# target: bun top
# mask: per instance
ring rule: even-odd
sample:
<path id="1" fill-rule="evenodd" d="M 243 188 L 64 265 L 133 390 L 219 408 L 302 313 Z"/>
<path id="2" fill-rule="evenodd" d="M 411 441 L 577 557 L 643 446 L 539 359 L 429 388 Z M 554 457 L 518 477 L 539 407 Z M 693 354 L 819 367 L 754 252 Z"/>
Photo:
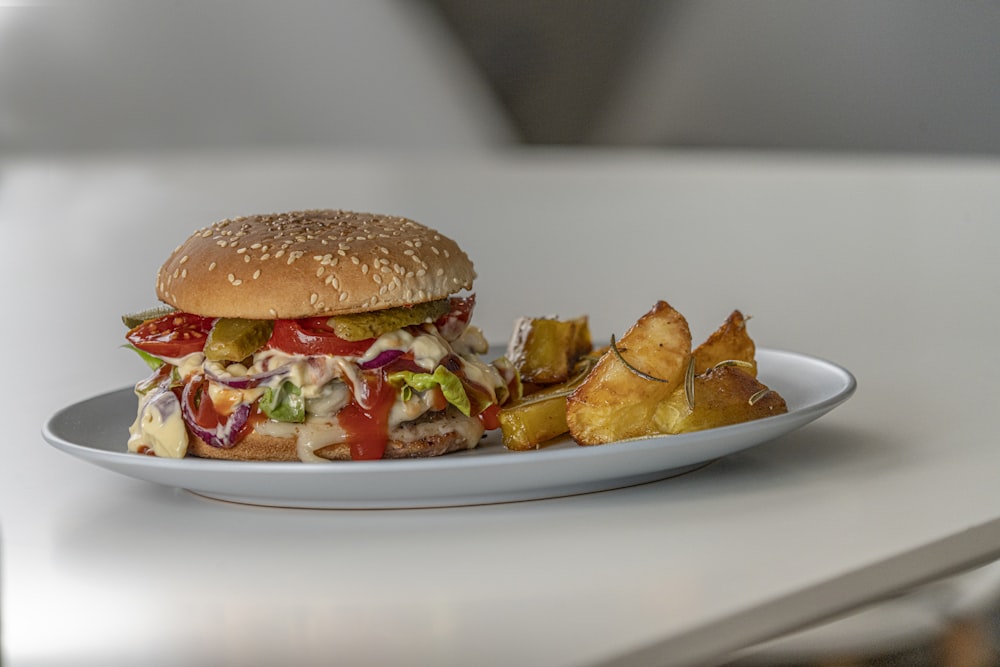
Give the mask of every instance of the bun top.
<path id="1" fill-rule="evenodd" d="M 471 286 L 476 276 L 472 262 L 454 241 L 427 227 L 406 218 L 335 210 L 317 210 L 241 217 L 221 221 L 196 232 L 175 250 L 158 272 L 157 297 L 179 310 L 212 317 L 238 317 L 250 319 L 287 319 L 351 313 L 411 305 L 441 299 Z"/>

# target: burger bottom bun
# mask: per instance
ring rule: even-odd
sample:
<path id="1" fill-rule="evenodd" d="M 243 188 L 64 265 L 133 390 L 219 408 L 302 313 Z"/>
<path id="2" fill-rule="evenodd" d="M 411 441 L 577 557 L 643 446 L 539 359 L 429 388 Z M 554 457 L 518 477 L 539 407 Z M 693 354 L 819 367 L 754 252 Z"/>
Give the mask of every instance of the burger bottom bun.
<path id="1" fill-rule="evenodd" d="M 478 419 L 462 417 L 458 419 L 450 416 L 437 428 L 406 429 L 405 425 L 390 434 L 383 457 L 387 459 L 432 457 L 476 447 L 483 433 L 483 428 Z M 253 432 L 248 434 L 231 448 L 213 447 L 189 432 L 188 456 L 219 459 L 251 461 L 300 461 L 296 438 L 285 438 Z M 344 442 L 325 446 L 314 451 L 317 456 L 330 460 L 351 460 L 350 443 Z"/>

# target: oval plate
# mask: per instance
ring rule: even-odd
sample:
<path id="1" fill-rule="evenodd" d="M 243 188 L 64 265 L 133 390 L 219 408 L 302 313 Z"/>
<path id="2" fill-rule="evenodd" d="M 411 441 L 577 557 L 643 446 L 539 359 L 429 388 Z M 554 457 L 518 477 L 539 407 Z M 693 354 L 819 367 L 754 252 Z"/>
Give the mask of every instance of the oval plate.
<path id="1" fill-rule="evenodd" d="M 759 380 L 784 396 L 790 412 L 741 424 L 678 435 L 653 437 L 583 448 L 566 436 L 537 451 L 515 452 L 504 449 L 497 431 L 491 432 L 476 449 L 436 458 L 308 464 L 293 462 L 237 462 L 193 458 L 165 459 L 128 453 L 125 448 L 129 426 L 136 416 L 136 399 L 131 387 L 100 395 L 69 406 L 55 413 L 43 426 L 43 437 L 58 449 L 96 465 L 138 479 L 187 490 L 214 499 L 259 505 L 307 508 L 408 508 L 471 505 L 550 498 L 620 488 L 664 479 L 687 472 L 726 455 L 772 440 L 815 420 L 848 399 L 857 387 L 854 377 L 843 367 L 811 356 L 784 351 L 758 349 Z"/>

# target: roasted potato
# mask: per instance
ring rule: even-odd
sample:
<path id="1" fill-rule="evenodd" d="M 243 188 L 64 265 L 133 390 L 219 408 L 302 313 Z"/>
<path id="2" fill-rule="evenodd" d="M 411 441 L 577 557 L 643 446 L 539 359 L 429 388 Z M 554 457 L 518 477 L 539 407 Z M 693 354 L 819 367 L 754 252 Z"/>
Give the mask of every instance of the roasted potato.
<path id="1" fill-rule="evenodd" d="M 612 349 L 605 353 L 582 384 L 570 394 L 567 400 L 567 423 L 570 434 L 580 445 L 595 445 L 655 433 L 656 427 L 653 418 L 659 405 L 683 384 L 691 356 L 691 335 L 686 319 L 666 302 L 660 301 L 631 327 Z"/>
<path id="2" fill-rule="evenodd" d="M 653 419 L 657 431 L 668 434 L 677 434 L 740 423 L 787 412 L 786 402 L 778 393 L 770 390 L 740 366 L 723 365 L 707 369 L 705 373 L 695 376 L 693 380 L 693 405 L 689 404 L 688 393 L 683 387 L 658 406 Z"/>
<path id="3" fill-rule="evenodd" d="M 566 395 L 552 397 L 528 398 L 509 405 L 500 411 L 499 417 L 503 443 L 508 449 L 520 451 L 539 448 L 544 442 L 567 432 L 568 428 L 566 418 Z"/>
<path id="4" fill-rule="evenodd" d="M 747 332 L 746 319 L 739 310 L 734 310 L 723 324 L 692 352 L 695 362 L 694 373 L 700 375 L 723 361 L 739 361 L 741 367 L 752 376 L 756 378 L 755 345 Z"/>
<path id="5" fill-rule="evenodd" d="M 596 363 L 597 357 L 585 357 L 576 364 L 573 376 L 567 382 L 551 385 L 521 399 L 504 405 L 499 414 L 503 443 L 508 449 L 515 450 L 537 449 L 544 442 L 567 432 L 568 428 L 566 417 L 566 402 L 568 394 L 581 383 Z"/>
<path id="6" fill-rule="evenodd" d="M 554 384 L 567 381 L 576 362 L 581 356 L 590 352 L 592 346 L 587 316 L 569 320 L 561 320 L 554 318 L 520 318 L 516 323 L 507 355 L 525 383 L 539 385 Z"/>

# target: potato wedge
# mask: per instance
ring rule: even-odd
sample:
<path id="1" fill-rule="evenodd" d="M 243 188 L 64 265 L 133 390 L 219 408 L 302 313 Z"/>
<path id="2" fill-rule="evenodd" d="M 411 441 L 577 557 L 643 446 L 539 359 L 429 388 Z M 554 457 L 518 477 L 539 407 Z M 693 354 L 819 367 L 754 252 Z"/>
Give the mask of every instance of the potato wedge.
<path id="1" fill-rule="evenodd" d="M 567 432 L 568 428 L 566 417 L 566 395 L 516 403 L 505 407 L 499 414 L 503 445 L 508 449 L 520 451 L 540 448 L 541 444 Z"/>
<path id="2" fill-rule="evenodd" d="M 524 450 L 540 448 L 541 444 L 567 432 L 568 428 L 566 417 L 566 402 L 568 394 L 580 384 L 597 362 L 597 357 L 585 357 L 574 366 L 573 377 L 566 382 L 547 386 L 519 400 L 508 403 L 500 410 L 499 418 L 504 446 L 512 450 Z"/>
<path id="3" fill-rule="evenodd" d="M 516 323 L 507 354 L 525 383 L 542 385 L 561 383 L 567 380 L 576 361 L 591 350 L 591 340 L 587 316 L 569 320 L 561 320 L 554 318 L 538 318 L 522 317 Z"/>
<path id="4" fill-rule="evenodd" d="M 693 354 L 695 361 L 695 375 L 701 375 L 710 368 L 724 361 L 733 360 L 751 365 L 742 369 L 756 378 L 755 345 L 747 331 L 745 318 L 739 310 L 734 310 L 723 324 L 700 345 L 694 350 Z"/>
<path id="5" fill-rule="evenodd" d="M 621 357 L 612 350 L 605 353 L 585 380 L 567 399 L 567 424 L 571 435 L 580 445 L 594 445 L 656 433 L 653 417 L 658 406 L 678 388 L 682 389 L 691 353 L 691 336 L 686 318 L 664 301 L 659 301 L 629 329 L 616 345 Z M 633 368 L 660 380 L 642 377 L 623 363 L 624 358 Z"/>
<path id="6" fill-rule="evenodd" d="M 682 388 L 676 391 L 658 407 L 653 418 L 657 431 L 669 434 L 677 434 L 740 423 L 787 412 L 786 401 L 776 392 L 770 390 L 739 366 L 717 366 L 694 378 L 694 408 L 689 405 L 686 391 Z"/>

